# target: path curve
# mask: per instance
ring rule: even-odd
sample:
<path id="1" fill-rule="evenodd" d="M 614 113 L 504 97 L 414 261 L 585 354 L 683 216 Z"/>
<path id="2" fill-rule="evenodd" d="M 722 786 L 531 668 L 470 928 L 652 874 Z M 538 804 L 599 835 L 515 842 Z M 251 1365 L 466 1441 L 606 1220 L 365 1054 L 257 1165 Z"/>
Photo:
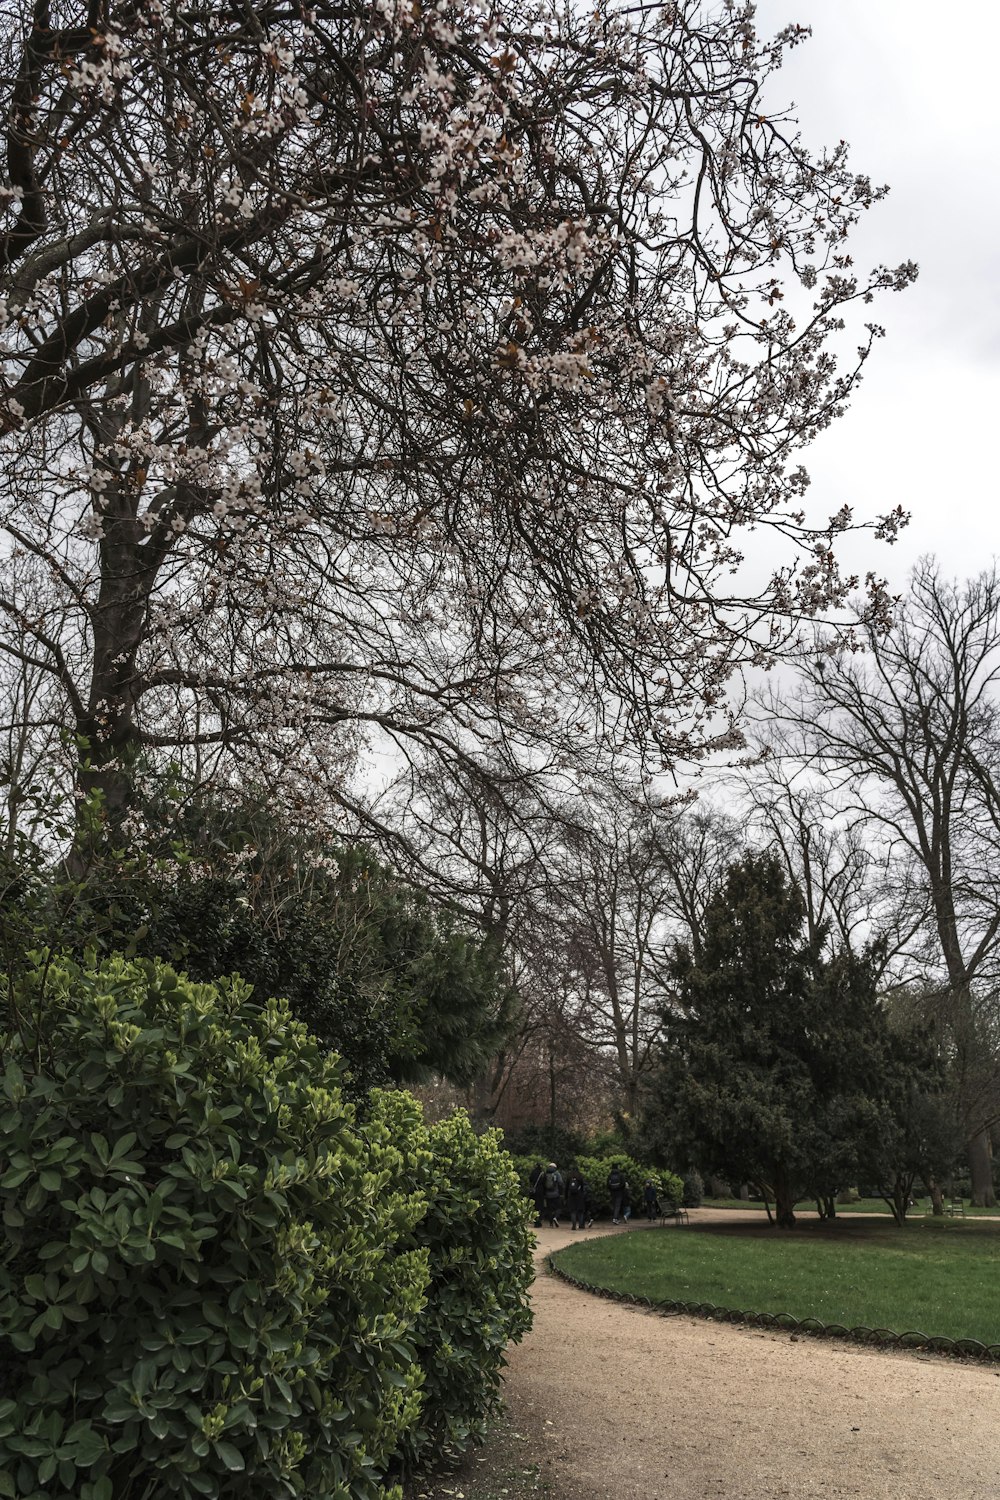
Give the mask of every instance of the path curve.
<path id="1" fill-rule="evenodd" d="M 533 1332 L 511 1354 L 504 1390 L 515 1424 L 541 1459 L 552 1500 L 763 1500 L 784 1496 L 794 1500 L 1000 1500 L 1000 1370 L 911 1352 L 880 1352 L 845 1343 L 821 1342 L 773 1330 L 754 1330 L 677 1315 L 664 1317 L 583 1293 L 550 1274 L 542 1263 L 545 1256 L 584 1236 L 545 1228 L 537 1237 Z M 636 1228 L 611 1232 L 685 1233 L 682 1228 Z M 700 1210 L 692 1218 L 733 1217 L 732 1211 Z"/>

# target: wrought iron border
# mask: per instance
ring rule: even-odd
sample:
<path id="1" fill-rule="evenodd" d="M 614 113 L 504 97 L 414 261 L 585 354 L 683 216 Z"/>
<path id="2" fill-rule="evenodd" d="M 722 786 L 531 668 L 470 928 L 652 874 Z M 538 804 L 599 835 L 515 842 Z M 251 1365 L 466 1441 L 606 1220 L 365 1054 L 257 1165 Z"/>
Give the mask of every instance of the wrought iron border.
<path id="1" fill-rule="evenodd" d="M 845 1340 L 881 1349 L 921 1350 L 953 1356 L 1000 1362 L 1000 1343 L 987 1345 L 973 1338 L 952 1339 L 945 1336 L 932 1336 L 915 1329 L 900 1333 L 887 1328 L 859 1325 L 849 1328 L 839 1323 L 826 1324 L 814 1316 L 798 1319 L 788 1313 L 758 1312 L 721 1307 L 711 1303 L 672 1299 L 654 1300 L 586 1282 L 559 1265 L 554 1254 L 545 1257 L 547 1268 L 563 1281 L 583 1291 L 662 1315 L 681 1314 L 717 1321 L 785 1331 L 822 1338 L 827 1337 Z"/>

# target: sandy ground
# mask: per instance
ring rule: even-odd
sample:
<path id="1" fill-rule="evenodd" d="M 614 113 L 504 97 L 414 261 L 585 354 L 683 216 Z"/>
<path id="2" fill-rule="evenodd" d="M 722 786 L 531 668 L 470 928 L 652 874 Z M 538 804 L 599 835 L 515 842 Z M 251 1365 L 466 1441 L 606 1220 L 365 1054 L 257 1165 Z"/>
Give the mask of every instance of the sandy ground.
<path id="1" fill-rule="evenodd" d="M 554 1500 L 717 1500 L 853 1496 L 862 1500 L 1000 1500 L 1000 1373 L 997 1368 L 913 1353 L 890 1353 L 677 1316 L 659 1316 L 581 1292 L 549 1274 L 540 1263 L 545 1255 L 581 1237 L 565 1229 L 540 1231 L 534 1292 L 535 1326 L 526 1341 L 511 1352 L 505 1393 L 516 1424 L 540 1458 Z M 612 1231 L 663 1234 L 686 1233 L 684 1228 L 672 1226 Z M 720 1211 L 700 1210 L 691 1219 L 715 1217 Z"/>

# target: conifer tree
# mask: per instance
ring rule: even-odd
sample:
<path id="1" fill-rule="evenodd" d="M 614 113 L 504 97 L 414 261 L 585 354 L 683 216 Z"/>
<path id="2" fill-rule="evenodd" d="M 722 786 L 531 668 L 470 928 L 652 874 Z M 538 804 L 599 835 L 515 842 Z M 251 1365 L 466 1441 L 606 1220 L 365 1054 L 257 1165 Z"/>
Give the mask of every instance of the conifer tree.
<path id="1" fill-rule="evenodd" d="M 777 1224 L 793 1227 L 795 1202 L 807 1193 L 829 1199 L 866 1166 L 882 1175 L 895 1130 L 889 1099 L 894 1066 L 870 958 L 843 954 L 826 959 L 821 949 L 825 934 L 807 935 L 804 900 L 774 855 L 763 852 L 734 865 L 706 909 L 702 954 L 698 962 L 679 944 L 672 967 L 676 1003 L 665 1015 L 665 1041 L 651 1105 L 654 1129 L 708 1172 L 758 1184 L 775 1201 Z"/>

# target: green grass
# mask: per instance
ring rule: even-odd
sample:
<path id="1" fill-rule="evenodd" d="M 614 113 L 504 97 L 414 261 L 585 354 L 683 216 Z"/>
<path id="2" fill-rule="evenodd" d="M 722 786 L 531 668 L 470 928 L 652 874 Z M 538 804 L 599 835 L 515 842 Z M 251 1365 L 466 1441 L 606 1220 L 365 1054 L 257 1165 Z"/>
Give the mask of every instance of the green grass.
<path id="1" fill-rule="evenodd" d="M 917 1329 L 927 1335 L 1000 1343 L 1000 1223 L 919 1220 L 903 1229 L 869 1218 L 824 1223 L 808 1219 L 792 1232 L 745 1220 L 686 1228 L 655 1229 L 599 1238 L 570 1246 L 554 1258 L 567 1272 L 589 1283 L 657 1301 L 697 1301 L 745 1311 L 783 1313 L 851 1326 L 885 1327 L 900 1333 Z"/>
<path id="2" fill-rule="evenodd" d="M 850 1204 L 837 1205 L 837 1216 L 856 1213 L 880 1215 L 891 1218 L 890 1210 L 882 1198 L 866 1198 Z M 744 1200 L 737 1198 L 705 1198 L 702 1206 L 708 1208 L 733 1208 L 759 1210 L 763 1214 L 765 1205 L 761 1202 Z M 908 1219 L 932 1218 L 930 1198 L 918 1199 L 914 1207 L 909 1210 Z M 967 1217 L 1000 1217 L 1000 1207 L 988 1208 L 973 1208 L 966 1202 L 965 1211 Z M 815 1203 L 810 1200 L 804 1200 L 796 1207 L 799 1213 L 815 1212 Z"/>

